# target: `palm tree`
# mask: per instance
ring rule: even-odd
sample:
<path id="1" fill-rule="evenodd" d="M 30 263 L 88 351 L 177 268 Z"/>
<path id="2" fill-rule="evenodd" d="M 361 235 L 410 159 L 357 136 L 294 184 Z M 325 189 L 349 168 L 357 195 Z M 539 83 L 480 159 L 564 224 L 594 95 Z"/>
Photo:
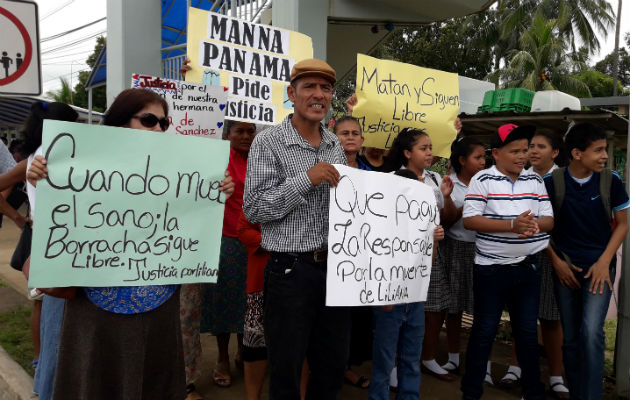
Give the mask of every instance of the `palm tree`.
<path id="1" fill-rule="evenodd" d="M 58 102 L 61 102 L 72 105 L 73 103 L 72 89 L 69 84 L 67 79 L 62 77 L 60 80 L 61 84 L 61 88 L 57 90 L 47 92 L 45 96 L 53 99 Z"/>
<path id="2" fill-rule="evenodd" d="M 530 16 L 535 13 L 539 13 L 548 19 L 553 19 L 557 21 L 556 26 L 558 35 L 567 41 L 573 51 L 577 50 L 576 42 L 580 42 L 592 53 L 600 49 L 600 45 L 596 31 L 606 36 L 609 29 L 614 22 L 614 12 L 611 5 L 605 0 L 523 0 L 518 6 L 513 8 L 501 21 L 501 31 L 503 36 L 510 35 L 523 26 L 527 26 L 530 21 Z"/>
<path id="3" fill-rule="evenodd" d="M 549 20 L 539 12 L 534 16 L 530 29 L 524 32 L 519 41 L 520 50 L 514 50 L 511 55 L 509 65 L 495 72 L 493 78 L 498 79 L 503 82 L 502 86 L 508 88 L 520 87 L 534 91 L 545 90 L 559 90 L 580 97 L 590 97 L 590 92 L 588 86 L 571 75 L 571 71 L 584 68 L 572 58 L 570 53 L 566 51 L 565 41 L 558 34 L 557 20 Z"/>
<path id="4" fill-rule="evenodd" d="M 510 16 L 514 10 L 518 8 L 520 4 L 520 0 L 499 0 L 496 6 L 489 9 L 484 13 L 471 15 L 465 18 L 464 23 L 461 28 L 461 34 L 467 34 L 472 31 L 477 33 L 471 37 L 471 41 L 478 46 L 492 49 L 495 70 L 499 69 L 501 65 L 501 61 L 505 60 L 510 51 L 518 47 L 518 41 L 525 28 L 525 24 L 514 25 L 510 31 L 503 31 L 504 20 Z M 531 20 L 528 15 L 527 21 Z"/>

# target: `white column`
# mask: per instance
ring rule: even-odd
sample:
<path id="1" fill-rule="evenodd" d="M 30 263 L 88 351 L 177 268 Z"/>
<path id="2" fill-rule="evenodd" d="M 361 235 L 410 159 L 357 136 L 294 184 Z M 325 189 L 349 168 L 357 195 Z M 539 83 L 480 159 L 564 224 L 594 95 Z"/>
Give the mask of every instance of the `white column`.
<path id="1" fill-rule="evenodd" d="M 623 254 L 622 271 L 617 271 L 617 279 L 621 279 L 619 283 L 618 314 L 618 323 L 616 335 L 615 351 L 616 355 L 616 372 L 617 394 L 626 398 L 630 396 L 630 268 L 630 235 L 627 235 L 623 246 Z M 626 184 L 626 189 L 630 188 L 630 167 L 627 162 L 630 161 L 630 123 L 628 126 L 628 143 L 624 176 Z M 627 96 L 628 104 L 630 104 L 630 96 Z"/>
<path id="2" fill-rule="evenodd" d="M 131 74 L 138 73 L 161 76 L 161 3 L 154 0 L 107 0 L 107 104 L 111 104 L 115 96 L 123 90 L 130 87 Z"/>
<path id="3" fill-rule="evenodd" d="M 314 57 L 322 60 L 326 60 L 327 56 L 326 42 L 327 38 L 327 30 L 328 26 L 327 22 L 329 6 L 329 0 L 273 0 L 272 14 L 273 25 L 283 28 L 303 33 L 311 37 L 313 44 Z"/>

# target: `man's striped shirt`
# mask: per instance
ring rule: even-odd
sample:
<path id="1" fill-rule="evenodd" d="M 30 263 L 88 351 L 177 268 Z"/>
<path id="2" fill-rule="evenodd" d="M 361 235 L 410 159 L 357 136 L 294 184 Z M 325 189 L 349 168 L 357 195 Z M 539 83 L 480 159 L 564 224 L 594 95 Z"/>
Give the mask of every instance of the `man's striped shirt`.
<path id="1" fill-rule="evenodd" d="M 523 170 L 515 182 L 501 172 L 495 166 L 479 172 L 471 179 L 464 204 L 463 218 L 482 216 L 493 219 L 511 220 L 527 210 L 531 210 L 535 217 L 553 216 L 552 207 L 542 178 L 534 172 Z M 507 232 L 491 233 L 477 232 L 476 239 L 476 252 L 475 263 L 483 265 L 500 264 L 513 264 L 522 261 L 526 256 L 535 254 L 547 247 L 549 239 L 549 235 L 545 233 L 540 233 L 528 238 L 518 238 L 517 233 Z"/>

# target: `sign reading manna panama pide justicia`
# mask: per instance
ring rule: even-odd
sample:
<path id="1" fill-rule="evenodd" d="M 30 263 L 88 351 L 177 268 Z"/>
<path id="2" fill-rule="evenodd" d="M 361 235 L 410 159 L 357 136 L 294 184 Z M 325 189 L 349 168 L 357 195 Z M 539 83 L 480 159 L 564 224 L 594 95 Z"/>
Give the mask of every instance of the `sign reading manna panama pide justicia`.
<path id="1" fill-rule="evenodd" d="M 294 109 L 287 96 L 286 88 L 290 82 L 291 69 L 296 62 L 313 57 L 312 42 L 309 37 L 300 33 L 262 24 L 256 24 L 224 15 L 189 7 L 189 20 L 187 42 L 187 50 L 191 63 L 192 70 L 187 72 L 185 80 L 228 87 L 228 104 L 226 110 L 226 119 L 270 125 L 279 123 Z"/>
<path id="2" fill-rule="evenodd" d="M 101 286 L 136 286 L 204 282 L 216 282 L 224 209 L 224 195 L 219 189 L 228 163 L 229 143 L 201 138 L 121 128 L 45 120 L 43 134 L 43 153 L 48 162 L 48 177 L 38 182 L 34 220 L 29 287 Z"/>
<path id="3" fill-rule="evenodd" d="M 439 221 L 439 212 L 433 190 L 423 183 L 391 174 L 358 170 L 347 166 L 335 165 L 341 175 L 338 186 L 330 189 L 330 196 L 326 306 L 358 306 L 398 304 L 425 301 L 429 284 L 434 247 L 433 232 Z"/>

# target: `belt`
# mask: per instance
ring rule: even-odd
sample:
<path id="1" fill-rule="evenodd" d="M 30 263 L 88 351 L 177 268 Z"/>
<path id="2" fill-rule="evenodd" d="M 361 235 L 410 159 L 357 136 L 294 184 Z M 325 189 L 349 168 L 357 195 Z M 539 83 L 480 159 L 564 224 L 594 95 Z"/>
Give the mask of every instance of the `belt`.
<path id="1" fill-rule="evenodd" d="M 327 257 L 328 249 L 320 249 L 316 250 L 307 252 L 290 252 L 284 253 L 290 256 L 298 259 L 301 261 L 309 263 L 314 263 L 318 264 L 327 262 Z"/>

